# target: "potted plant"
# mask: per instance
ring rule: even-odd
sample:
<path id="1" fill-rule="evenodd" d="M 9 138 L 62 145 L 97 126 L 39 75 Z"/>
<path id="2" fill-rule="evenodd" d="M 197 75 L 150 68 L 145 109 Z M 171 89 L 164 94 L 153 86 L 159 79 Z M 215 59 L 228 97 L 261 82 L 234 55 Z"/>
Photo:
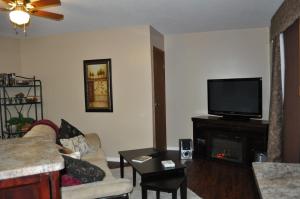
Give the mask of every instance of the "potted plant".
<path id="1" fill-rule="evenodd" d="M 24 117 L 22 113 L 18 113 L 18 117 L 13 117 L 8 120 L 7 123 L 12 126 L 13 125 L 17 126 L 16 127 L 16 130 L 20 132 L 26 132 L 31 125 L 34 121 L 34 119 L 29 117 Z"/>

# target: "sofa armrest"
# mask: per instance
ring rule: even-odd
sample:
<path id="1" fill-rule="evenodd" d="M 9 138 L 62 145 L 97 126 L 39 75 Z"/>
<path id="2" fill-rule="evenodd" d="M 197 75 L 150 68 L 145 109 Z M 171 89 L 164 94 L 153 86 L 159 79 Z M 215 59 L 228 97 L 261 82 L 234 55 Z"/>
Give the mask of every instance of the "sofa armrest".
<path id="1" fill-rule="evenodd" d="M 99 149 L 100 147 L 101 149 L 101 142 L 99 137 L 98 134 L 94 133 L 88 133 L 84 135 L 86 136 L 85 137 L 89 145 L 92 149 L 92 150 L 96 150 L 95 151 Z"/>
<path id="2" fill-rule="evenodd" d="M 30 137 L 41 136 L 50 138 L 53 142 L 54 144 L 56 141 L 56 134 L 55 130 L 51 127 L 47 125 L 41 124 L 37 124 L 39 125 L 35 125 L 32 129 L 31 127 L 31 130 L 26 133 L 23 137 Z"/>
<path id="3" fill-rule="evenodd" d="M 133 188 L 132 183 L 130 180 L 126 179 L 113 179 L 115 180 L 101 181 L 97 182 L 78 185 L 67 187 L 63 187 L 61 188 L 62 192 L 62 199 L 70 199 L 68 198 L 77 199 L 84 199 L 99 198 L 113 196 L 117 196 L 129 193 L 131 192 Z"/>

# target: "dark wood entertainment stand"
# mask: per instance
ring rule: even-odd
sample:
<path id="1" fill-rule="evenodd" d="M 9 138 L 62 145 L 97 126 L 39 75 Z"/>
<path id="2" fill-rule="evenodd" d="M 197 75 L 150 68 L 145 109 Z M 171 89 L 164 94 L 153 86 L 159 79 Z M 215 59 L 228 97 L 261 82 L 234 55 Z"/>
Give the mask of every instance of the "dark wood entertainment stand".
<path id="1" fill-rule="evenodd" d="M 241 144 L 242 148 L 241 155 L 241 159 L 239 163 L 246 165 L 250 165 L 255 159 L 255 154 L 261 152 L 267 152 L 268 130 L 268 121 L 262 120 L 234 120 L 224 119 L 220 117 L 210 116 L 200 116 L 192 118 L 193 124 L 193 134 L 194 150 L 193 159 L 201 158 L 210 159 L 223 160 L 222 158 L 218 158 L 212 157 L 212 140 L 217 137 L 217 138 L 224 139 L 233 140 L 232 144 L 233 143 L 237 143 L 237 139 Z"/>

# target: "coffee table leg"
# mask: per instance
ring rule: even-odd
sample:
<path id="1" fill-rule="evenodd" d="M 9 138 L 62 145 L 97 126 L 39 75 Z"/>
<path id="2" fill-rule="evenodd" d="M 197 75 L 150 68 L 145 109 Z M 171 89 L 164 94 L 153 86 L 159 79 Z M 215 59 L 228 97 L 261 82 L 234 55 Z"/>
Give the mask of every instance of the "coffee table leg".
<path id="1" fill-rule="evenodd" d="M 187 199 L 187 179 L 186 176 L 180 187 L 180 189 L 181 199 Z"/>
<path id="2" fill-rule="evenodd" d="M 135 188 L 136 184 L 136 171 L 133 167 L 132 169 L 133 173 L 133 185 Z"/>
<path id="3" fill-rule="evenodd" d="M 142 199 L 147 199 L 147 189 L 142 186 Z"/>
<path id="4" fill-rule="evenodd" d="M 177 199 L 177 191 L 173 192 L 172 193 L 172 199 Z"/>
<path id="5" fill-rule="evenodd" d="M 120 155 L 120 177 L 123 178 L 124 178 L 124 160 L 123 156 Z"/>
<path id="6" fill-rule="evenodd" d="M 156 199 L 160 199 L 160 191 L 156 191 Z"/>

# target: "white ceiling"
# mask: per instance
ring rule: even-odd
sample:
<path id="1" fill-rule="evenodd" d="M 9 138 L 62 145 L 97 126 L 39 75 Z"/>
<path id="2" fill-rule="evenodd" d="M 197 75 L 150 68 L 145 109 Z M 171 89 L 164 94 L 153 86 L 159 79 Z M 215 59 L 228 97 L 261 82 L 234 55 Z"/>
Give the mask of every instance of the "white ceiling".
<path id="1" fill-rule="evenodd" d="M 35 17 L 32 18 L 28 31 L 28 36 L 38 36 L 56 34 L 65 32 L 88 31 L 103 28 L 123 26 L 150 25 L 165 34 L 212 31 L 217 30 L 265 27 L 270 25 L 270 21 L 272 16 L 284 0 L 61 0 L 62 7 L 49 8 L 45 10 L 61 13 L 65 15 L 65 19 L 59 22 Z M 8 13 L 0 12 L 0 34 L 14 36 L 15 34 L 13 28 L 8 19 Z M 0 8 L 4 5 L 1 1 Z"/>

